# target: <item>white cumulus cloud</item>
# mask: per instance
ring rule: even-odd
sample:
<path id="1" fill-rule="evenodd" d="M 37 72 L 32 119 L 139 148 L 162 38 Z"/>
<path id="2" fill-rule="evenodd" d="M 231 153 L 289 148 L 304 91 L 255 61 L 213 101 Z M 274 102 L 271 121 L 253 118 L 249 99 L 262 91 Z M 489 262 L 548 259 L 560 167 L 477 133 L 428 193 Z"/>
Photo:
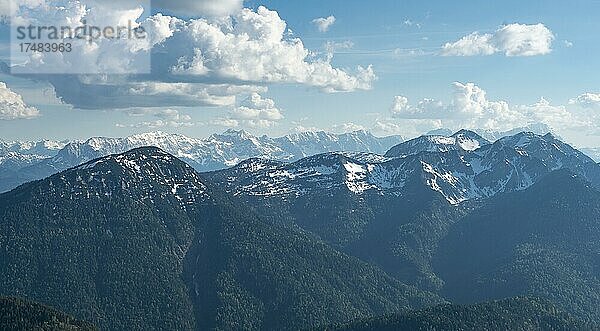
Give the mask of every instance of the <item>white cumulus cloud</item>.
<path id="1" fill-rule="evenodd" d="M 446 103 L 432 99 L 424 99 L 416 104 L 411 104 L 407 98 L 402 96 L 395 96 L 391 108 L 391 116 L 404 120 L 434 120 L 441 121 L 445 127 L 456 128 L 488 129 L 495 130 L 507 130 L 517 127 L 521 127 L 534 123 L 543 123 L 555 127 L 570 128 L 583 127 L 590 125 L 589 121 L 577 116 L 562 106 L 555 106 L 543 98 L 531 105 L 511 105 L 506 101 L 489 99 L 485 90 L 473 83 L 464 83 L 456 82 L 452 84 L 453 92 L 450 101 Z"/>
<path id="2" fill-rule="evenodd" d="M 528 124 L 535 123 L 542 123 L 554 128 L 562 129 L 567 128 L 573 129 L 590 127 L 595 125 L 590 119 L 568 110 L 565 106 L 557 105 L 552 105 L 547 99 L 542 97 L 539 101 L 531 105 L 524 105 L 516 106 L 518 112 L 522 113 L 528 120 Z"/>
<path id="3" fill-rule="evenodd" d="M 257 93 L 252 93 L 249 97 L 242 102 L 239 107 L 235 108 L 232 113 L 237 119 L 250 120 L 256 120 L 260 119 L 274 121 L 283 119 L 283 116 L 278 108 L 276 108 L 275 103 L 272 99 L 264 98 Z"/>
<path id="4" fill-rule="evenodd" d="M 478 32 L 474 32 L 466 36 L 455 42 L 447 43 L 442 47 L 441 55 L 446 56 L 464 56 L 491 55 L 497 53 L 503 53 L 507 56 L 529 56 L 544 55 L 552 52 L 552 44 L 555 38 L 551 30 L 541 23 L 531 25 L 515 23 L 506 25 L 491 33 L 482 34 Z"/>
<path id="5" fill-rule="evenodd" d="M 444 107 L 441 101 L 426 98 L 420 101 L 415 105 L 411 105 L 407 97 L 403 96 L 395 96 L 390 111 L 394 117 L 406 119 L 429 119 L 433 117 L 447 117 L 450 115 Z"/>
<path id="6" fill-rule="evenodd" d="M 0 120 L 28 119 L 33 118 L 39 116 L 39 111 L 35 107 L 31 107 L 26 104 L 23 99 L 20 95 L 12 91 L 4 82 L 0 82 Z"/>
<path id="7" fill-rule="evenodd" d="M 212 121 L 212 124 L 227 127 L 236 127 L 240 126 L 266 128 L 274 126 L 279 121 L 285 118 L 272 99 L 266 98 L 257 93 L 252 93 L 237 106 L 229 112 L 229 116 L 225 118 L 219 118 Z"/>
<path id="8" fill-rule="evenodd" d="M 235 128 L 240 126 L 240 124 L 238 120 L 227 118 L 218 118 L 211 121 L 210 124 L 229 128 Z"/>
<path id="9" fill-rule="evenodd" d="M 600 93 L 584 93 L 570 100 L 569 103 L 572 105 L 576 105 L 584 108 L 593 109 L 600 109 Z"/>
<path id="10" fill-rule="evenodd" d="M 236 10 L 226 10 L 219 14 L 226 16 L 194 18 L 192 10 L 181 18 L 159 13 L 146 17 L 144 13 L 148 9 L 131 0 L 116 3 L 93 0 L 10 0 L 32 3 L 27 6 L 20 6 L 12 15 L 23 20 L 34 20 L 39 24 L 68 24 L 79 27 L 85 19 L 88 25 L 106 26 L 132 21 L 133 26 L 142 26 L 148 34 L 148 38 L 110 40 L 105 38 L 77 44 L 71 52 L 63 54 L 53 53 L 36 54 L 20 65 L 19 70 L 41 80 L 46 80 L 54 86 L 58 97 L 77 108 L 90 109 L 122 109 L 134 107 L 170 107 L 231 106 L 238 96 L 254 92 L 264 93 L 270 84 L 295 84 L 313 87 L 328 93 L 371 89 L 377 78 L 372 66 L 357 66 L 354 70 L 332 66 L 332 53 L 322 56 L 306 48 L 301 39 L 294 37 L 278 13 L 261 6 L 256 9 L 238 8 L 241 2 L 227 1 Z M 183 1 L 168 8 L 170 13 L 177 12 L 173 6 L 192 6 L 225 5 L 219 1 Z M 151 54 L 151 73 L 134 76 L 127 74 L 144 68 Z M 74 74 L 39 75 L 43 68 L 50 68 L 53 72 L 70 72 Z M 101 75 L 81 75 L 80 73 L 106 73 Z"/>
<path id="11" fill-rule="evenodd" d="M 346 122 L 348 123 L 337 124 L 332 126 L 333 131 L 339 133 L 347 133 L 366 130 L 366 127 L 362 125 L 351 122 Z"/>
<path id="12" fill-rule="evenodd" d="M 310 60 L 311 54 L 299 38 L 288 38 L 286 34 L 287 24 L 279 17 L 278 13 L 261 6 L 256 12 L 249 9 L 243 9 L 230 20 L 216 22 L 203 19 L 193 20 L 184 28 L 190 42 L 190 54 L 181 56 L 172 70 L 175 75 L 201 75 L 239 81 L 269 83 L 297 83 L 316 87 L 328 92 L 342 92 L 371 89 L 376 76 L 371 66 L 364 67 L 358 66 L 354 73 L 334 67 L 330 64 L 331 57 Z"/>
<path id="13" fill-rule="evenodd" d="M 189 127 L 194 126 L 191 116 L 182 113 L 176 109 L 167 108 L 163 109 L 153 108 L 133 108 L 126 111 L 130 114 L 129 115 L 137 117 L 146 116 L 151 116 L 155 118 L 154 120 L 149 120 L 127 125 L 125 124 L 117 124 L 117 127 L 146 128 L 149 129 L 155 129 L 167 127 L 179 128 L 182 127 Z"/>
<path id="14" fill-rule="evenodd" d="M 183 21 L 176 18 L 157 14 L 146 18 L 142 18 L 146 9 L 139 4 L 131 3 L 101 3 L 93 0 L 77 1 L 71 0 L 67 1 L 47 0 L 44 4 L 36 7 L 20 6 L 13 15 L 12 20 L 22 26 L 30 24 L 37 26 L 61 27 L 68 26 L 73 32 L 80 28 L 93 26 L 102 29 L 109 27 L 116 29 L 129 26 L 133 28 L 143 28 L 146 32 L 146 38 L 126 38 L 127 33 L 121 33 L 118 38 L 108 38 L 100 33 L 96 34 L 97 38 L 86 40 L 67 40 L 45 39 L 48 34 L 42 33 L 42 42 L 63 42 L 70 44 L 70 51 L 60 52 L 38 52 L 28 53 L 28 57 L 12 68 L 13 72 L 24 74 L 37 74 L 42 73 L 59 74 L 66 73 L 79 74 L 83 73 L 96 74 L 117 74 L 144 73 L 150 71 L 150 51 L 156 46 L 171 38 Z"/>

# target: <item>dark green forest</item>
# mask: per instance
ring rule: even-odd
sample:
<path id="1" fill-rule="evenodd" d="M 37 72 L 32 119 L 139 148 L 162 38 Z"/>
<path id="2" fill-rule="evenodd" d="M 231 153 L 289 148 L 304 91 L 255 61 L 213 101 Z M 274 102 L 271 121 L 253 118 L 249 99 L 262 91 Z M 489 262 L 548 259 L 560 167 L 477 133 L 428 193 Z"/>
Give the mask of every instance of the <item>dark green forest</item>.
<path id="1" fill-rule="evenodd" d="M 40 331 L 94 331 L 98 329 L 91 324 L 77 319 L 73 317 L 48 306 L 18 298 L 12 297 L 0 297 L 0 330 L 27 331 L 33 330 Z"/>
<path id="2" fill-rule="evenodd" d="M 109 159 L 92 167 L 76 169 L 19 188 L 0 198 L 0 293 L 33 298 L 96 324 L 102 329 L 175 329 L 240 328 L 297 329 L 391 313 L 400 310 L 416 309 L 444 302 L 439 296 L 404 284 L 375 267 L 338 251 L 300 228 L 270 224 L 236 207 L 222 194 L 204 184 L 189 166 L 155 149 L 131 151 L 120 160 Z M 182 193 L 173 194 L 172 182 L 178 182 Z M 132 159 L 138 163 L 132 169 L 126 166 Z"/>
<path id="3" fill-rule="evenodd" d="M 210 330 L 287 330 L 333 328 L 364 330 L 369 329 L 446 330 L 464 329 L 561 330 L 594 329 L 600 319 L 599 246 L 600 193 L 585 180 L 566 171 L 554 172 L 528 189 L 453 206 L 415 179 L 407 184 L 403 199 L 368 193 L 359 198 L 340 187 L 292 199 L 263 198 L 229 194 L 225 188 L 226 173 L 199 174 L 183 162 L 155 148 L 142 148 L 119 155 L 106 157 L 0 195 L 0 295 L 29 298 L 107 330 Z M 7 314 L 19 316 L 19 308 L 7 307 Z M 32 314 L 33 323 L 48 316 Z"/>
<path id="4" fill-rule="evenodd" d="M 548 331 L 560 331 L 591 330 L 591 327 L 584 324 L 558 309 L 548 301 L 538 299 L 522 297 L 471 305 L 443 305 L 412 312 L 369 319 L 343 325 L 326 327 L 326 330 L 355 331 L 377 330 L 382 331 L 417 331 L 456 330 L 473 331 L 477 330 Z"/>

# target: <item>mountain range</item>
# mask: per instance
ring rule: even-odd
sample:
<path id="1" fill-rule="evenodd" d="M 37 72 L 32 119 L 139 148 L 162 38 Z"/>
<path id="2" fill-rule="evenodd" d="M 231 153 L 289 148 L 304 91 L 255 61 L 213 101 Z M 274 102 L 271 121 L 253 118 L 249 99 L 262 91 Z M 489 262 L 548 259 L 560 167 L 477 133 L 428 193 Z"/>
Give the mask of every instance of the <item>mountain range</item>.
<path id="1" fill-rule="evenodd" d="M 600 166 L 587 156 L 550 134 L 521 133 L 490 142 L 473 132 L 462 130 L 450 136 L 423 136 L 400 144 L 390 149 L 385 156 L 356 153 L 329 153 L 306 158 L 291 164 L 258 159 L 249 160 L 229 169 L 205 174 L 209 181 L 215 182 L 241 204 L 249 205 L 266 219 L 296 226 L 315 234 L 337 249 L 380 267 L 389 274 L 407 284 L 439 294 L 453 302 L 470 303 L 521 295 L 542 296 L 586 321 L 599 321 L 600 315 L 596 309 L 600 266 L 595 242 L 582 239 L 593 236 L 598 228 L 595 201 L 600 181 Z M 489 239 L 477 232 L 467 236 L 451 237 L 465 232 L 460 228 L 471 218 L 488 219 L 490 214 L 498 220 L 495 231 L 485 232 Z M 455 245 L 467 244 L 474 238 L 484 238 L 480 242 L 492 244 L 498 238 L 514 236 L 521 232 L 522 241 L 505 240 L 502 259 L 492 258 L 499 246 L 459 248 L 446 244 L 448 239 Z M 493 263 L 489 270 L 506 269 L 503 277 L 485 274 L 476 268 L 468 274 L 472 259 L 469 254 L 481 254 L 477 261 Z M 547 232 L 569 234 L 572 246 L 556 247 L 567 238 L 552 242 Z M 505 199 L 515 200 L 486 213 L 485 209 Z M 554 228 L 542 225 L 552 214 L 557 223 Z M 525 281 L 519 270 L 531 270 L 532 281 Z M 522 287 L 499 287 L 510 279 Z M 524 224 L 538 224 L 527 233 Z M 544 204 L 539 198 L 545 191 L 547 199 Z M 561 286 L 566 279 L 574 281 L 568 286 Z M 549 256 L 537 256 L 538 252 L 548 251 Z M 484 275 L 488 276 L 490 284 L 482 283 Z M 477 292 L 474 283 L 481 284 L 482 288 Z M 578 259 L 568 258 L 569 254 L 577 254 Z M 552 256 L 561 257 L 559 261 L 552 262 Z M 541 280 L 535 275 L 545 275 Z"/>
<path id="2" fill-rule="evenodd" d="M 419 179 L 432 190 L 438 192 L 450 203 L 455 205 L 468 200 L 486 198 L 501 193 L 526 189 L 539 179 L 556 170 L 565 168 L 584 177 L 596 186 L 600 186 L 600 167 L 589 157 L 557 139 L 551 133 L 543 136 L 525 132 L 504 138 L 492 143 L 471 131 L 462 130 L 451 136 L 422 136 L 397 145 L 389 150 L 384 156 L 367 153 L 329 153 L 308 157 L 293 163 L 276 162 L 260 159 L 251 159 L 215 174 L 225 187 L 229 187 L 235 196 L 242 195 L 268 197 L 297 197 L 327 189 L 331 190 L 341 186 L 357 195 L 373 192 L 379 195 L 402 196 L 411 182 Z"/>
<path id="3" fill-rule="evenodd" d="M 0 192 L 8 191 L 23 183 L 47 177 L 60 171 L 74 167 L 82 163 L 107 155 L 125 152 L 132 149 L 147 146 L 158 147 L 185 161 L 200 172 L 204 172 L 225 169 L 251 158 L 260 158 L 288 162 L 296 161 L 306 157 L 329 152 L 357 152 L 383 155 L 392 147 L 404 141 L 401 136 L 376 137 L 365 130 L 342 134 L 334 134 L 323 132 L 302 132 L 276 138 L 254 136 L 245 131 L 228 130 L 222 134 L 214 134 L 205 139 L 192 138 L 183 135 L 160 132 L 151 132 L 120 138 L 94 137 L 84 141 L 58 141 L 46 140 L 35 142 L 5 142 L 0 139 Z M 541 136 L 551 132 L 556 137 L 551 128 L 540 123 L 504 132 L 485 130 L 474 130 L 486 142 L 491 142 L 523 132 L 531 132 Z M 425 135 L 435 137 L 447 137 L 452 135 L 451 130 L 439 129 Z M 600 160 L 597 150 L 588 148 L 581 150 L 599 163 Z"/>
<path id="4" fill-rule="evenodd" d="M 510 130 L 505 131 L 501 131 L 489 129 L 472 129 L 472 131 L 489 141 L 495 141 L 505 137 L 512 136 L 519 133 L 524 132 L 528 132 L 533 133 L 539 135 L 545 135 L 550 133 L 556 136 L 558 135 L 555 132 L 551 127 L 546 124 L 542 123 L 534 123 L 521 127 L 514 128 Z M 439 128 L 441 129 L 432 130 L 424 135 L 443 136 L 448 136 L 452 135 L 455 131 L 445 128 Z"/>
<path id="5" fill-rule="evenodd" d="M 369 150 L 337 151 L 287 159 L 251 157 L 227 168 L 199 173 L 192 162 L 156 147 L 135 147 L 135 140 L 122 148 L 121 141 L 91 140 L 86 144 L 106 154 L 35 181 L 29 182 L 0 195 L 0 295 L 32 299 L 108 330 L 137 329 L 237 329 L 260 330 L 331 329 L 437 329 L 594 330 L 600 323 L 600 245 L 597 239 L 600 235 L 600 164 L 553 135 L 522 132 L 491 141 L 472 131 L 462 130 L 452 134 L 427 135 L 399 143 L 378 154 Z M 230 132 L 217 139 L 222 142 L 245 134 Z M 229 142 L 244 151 L 258 144 L 240 145 Z M 66 144 L 53 159 L 74 145 Z"/>
<path id="6" fill-rule="evenodd" d="M 0 192 L 7 191 L 25 182 L 41 179 L 99 157 L 120 153 L 136 148 L 148 146 L 158 147 L 180 158 L 200 172 L 222 169 L 235 165 L 248 158 L 259 157 L 284 161 L 292 161 L 316 154 L 335 151 L 363 151 L 382 154 L 394 145 L 402 141 L 402 137 L 394 136 L 379 138 L 365 131 L 359 131 L 337 135 L 324 132 L 306 132 L 293 134 L 277 138 L 257 137 L 243 131 L 229 130 L 222 134 L 215 134 L 206 139 L 198 139 L 176 134 L 153 132 L 135 135 L 124 138 L 114 138 L 94 137 L 85 141 L 61 142 L 52 141 L 30 142 L 0 142 Z"/>
<path id="7" fill-rule="evenodd" d="M 141 148 L 122 154 L 99 159 L 43 180 L 24 185 L 0 197 L 0 234 L 0 293 L 37 299 L 97 325 L 102 329 L 240 329 L 300 329 L 422 307 L 445 302 L 436 295 L 402 284 L 376 267 L 334 250 L 311 234 L 292 227 L 266 223 L 254 215 L 237 208 L 185 163 L 156 148 Z"/>

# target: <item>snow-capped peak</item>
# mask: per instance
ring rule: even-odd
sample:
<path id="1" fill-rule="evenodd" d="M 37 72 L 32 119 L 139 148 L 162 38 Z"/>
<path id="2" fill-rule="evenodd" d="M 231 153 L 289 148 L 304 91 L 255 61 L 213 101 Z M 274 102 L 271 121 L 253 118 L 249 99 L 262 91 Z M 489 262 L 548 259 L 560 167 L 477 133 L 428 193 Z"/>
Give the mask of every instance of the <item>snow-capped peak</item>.
<path id="1" fill-rule="evenodd" d="M 425 152 L 447 152 L 451 151 L 468 152 L 472 152 L 491 143 L 474 132 L 465 130 L 462 130 L 450 136 L 436 135 L 425 135 L 400 144 L 387 151 L 386 156 L 391 157 L 404 157 Z"/>

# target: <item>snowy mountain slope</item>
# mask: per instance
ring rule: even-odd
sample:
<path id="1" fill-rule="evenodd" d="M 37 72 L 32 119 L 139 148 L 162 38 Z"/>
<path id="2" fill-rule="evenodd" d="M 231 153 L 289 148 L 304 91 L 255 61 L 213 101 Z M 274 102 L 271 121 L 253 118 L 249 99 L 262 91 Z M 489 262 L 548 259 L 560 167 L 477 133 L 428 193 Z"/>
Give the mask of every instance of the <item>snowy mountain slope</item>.
<path id="1" fill-rule="evenodd" d="M 387 157 L 404 157 L 424 152 L 443 152 L 454 151 L 469 152 L 490 144 L 491 143 L 474 132 L 465 130 L 462 130 L 450 136 L 436 135 L 427 135 L 416 138 L 400 144 L 389 150 L 386 154 Z"/>
<path id="2" fill-rule="evenodd" d="M 364 130 L 337 135 L 324 132 L 306 132 L 293 134 L 279 138 L 274 139 L 275 144 L 279 146 L 288 153 L 294 156 L 293 158 L 297 159 L 326 152 L 344 151 L 355 152 L 362 152 L 379 154 L 383 154 L 391 147 L 401 142 L 402 138 L 398 136 L 394 136 L 379 138 Z"/>
<path id="3" fill-rule="evenodd" d="M 6 142 L 0 140 L 0 167 L 3 167 L 13 169 L 30 165 L 38 161 L 54 156 L 69 143 L 66 140 L 61 142 L 57 141 L 46 140 L 35 142 Z"/>
<path id="4" fill-rule="evenodd" d="M 600 148 L 582 148 L 581 151 L 597 162 L 600 162 Z"/>
<path id="5" fill-rule="evenodd" d="M 222 134 L 215 134 L 205 139 L 191 138 L 183 135 L 154 132 L 135 135 L 123 138 L 108 138 L 96 137 L 83 141 L 76 141 L 66 144 L 48 142 L 47 145 L 56 147 L 43 155 L 31 155 L 22 153 L 17 150 L 8 155 L 4 172 L 0 168 L 0 178 L 4 184 L 0 184 L 0 192 L 12 189 L 17 185 L 31 180 L 40 179 L 99 157 L 121 153 L 136 148 L 147 146 L 158 147 L 176 156 L 189 164 L 200 172 L 218 170 L 233 166 L 244 160 L 257 157 L 277 160 L 294 161 L 306 156 L 333 151 L 349 151 L 378 153 L 382 154 L 390 147 L 402 141 L 401 137 L 397 136 L 378 138 L 365 131 L 336 135 L 323 132 L 305 132 L 278 138 L 271 138 L 266 136 L 256 137 L 244 131 L 229 130 Z M 10 151 L 10 145 L 0 145 L 2 150 Z M 0 154 L 0 165 L 3 161 L 3 154 Z M 34 146 L 28 149 L 34 150 Z"/>
<path id="6" fill-rule="evenodd" d="M 545 135 L 551 133 L 556 136 L 557 136 L 554 130 L 549 126 L 545 124 L 541 123 L 536 123 L 506 131 L 497 131 L 486 129 L 474 130 L 479 134 L 487 139 L 491 141 L 495 141 L 502 138 L 515 135 L 519 133 L 526 132 L 530 132 L 534 133 L 538 135 Z"/>
<path id="7" fill-rule="evenodd" d="M 69 141 L 59 141 L 45 140 L 34 142 L 30 141 L 24 142 L 6 142 L 0 140 L 0 155 L 12 152 L 21 154 L 26 155 L 43 155 L 48 156 L 56 154 L 57 151 L 63 148 Z"/>
<path id="8" fill-rule="evenodd" d="M 550 133 L 556 135 L 553 129 L 549 126 L 545 124 L 541 123 L 535 123 L 522 127 L 516 128 L 506 131 L 501 131 L 486 129 L 474 129 L 471 131 L 475 132 L 482 137 L 491 142 L 495 142 L 495 141 L 505 137 L 512 136 L 522 132 L 531 132 L 540 135 L 544 135 Z M 452 135 L 453 131 L 449 129 L 445 128 L 440 128 L 429 132 L 425 135 L 434 136 L 438 135 L 447 136 Z"/>
<path id="9" fill-rule="evenodd" d="M 400 196 L 404 194 L 406 183 L 416 178 L 432 190 L 438 192 L 451 204 L 457 204 L 469 200 L 491 197 L 499 193 L 517 191 L 528 188 L 550 172 L 560 169 L 567 169 L 586 178 L 596 186 L 600 186 L 600 168 L 593 160 L 551 135 L 540 136 L 532 133 L 522 133 L 501 139 L 491 145 L 473 132 L 461 131 L 449 137 L 421 137 L 392 148 L 384 158 L 347 153 L 331 153 L 313 156 L 290 164 L 283 164 L 253 159 L 231 169 L 222 171 L 220 176 L 228 180 L 223 183 L 234 195 L 263 196 L 285 199 L 316 193 L 324 194 L 341 188 L 358 195 L 369 193 Z"/>
<path id="10" fill-rule="evenodd" d="M 185 210 L 189 206 L 207 198 L 205 193 L 206 187 L 202 182 L 197 172 L 190 166 L 178 160 L 171 155 L 155 147 L 144 147 L 131 150 L 123 154 L 106 156 L 81 165 L 70 170 L 77 175 L 69 180 L 71 199 L 76 199 L 91 192 L 99 196 L 111 197 L 115 191 L 124 191 L 131 195 L 140 197 L 141 201 L 148 201 L 152 203 L 171 197 L 172 201 L 177 201 L 181 208 Z M 59 176 L 60 181 L 66 179 Z M 53 186 L 53 190 L 60 184 Z"/>
<path id="11" fill-rule="evenodd" d="M 266 136 L 256 137 L 244 131 L 229 130 L 222 134 L 214 134 L 206 139 L 200 139 L 192 138 L 181 135 L 158 132 L 141 134 L 123 138 L 92 138 L 87 141 L 69 144 L 51 162 L 55 164 L 65 163 L 72 165 L 98 157 L 123 152 L 137 147 L 148 146 L 158 147 L 173 154 L 187 162 L 199 171 L 208 171 L 227 168 L 247 159 L 257 157 L 278 160 L 297 160 L 303 157 L 331 151 L 351 151 L 380 153 L 394 144 L 401 141 L 401 137 L 377 138 L 364 131 L 339 135 L 330 134 L 323 132 L 306 132 L 278 138 L 270 138 Z"/>

